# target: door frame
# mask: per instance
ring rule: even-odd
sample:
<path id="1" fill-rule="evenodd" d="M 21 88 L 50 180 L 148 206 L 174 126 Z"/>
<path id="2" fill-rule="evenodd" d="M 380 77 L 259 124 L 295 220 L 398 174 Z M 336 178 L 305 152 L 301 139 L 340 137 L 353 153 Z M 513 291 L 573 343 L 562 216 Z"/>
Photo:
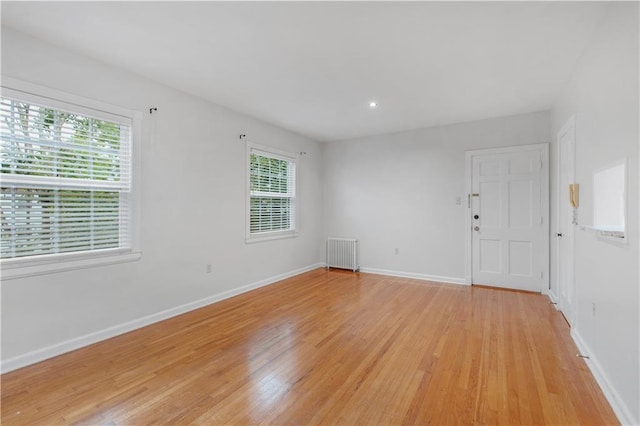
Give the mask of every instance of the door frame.
<path id="1" fill-rule="evenodd" d="M 566 133 L 571 132 L 573 136 L 573 180 L 575 183 L 575 156 L 576 144 L 575 115 L 572 115 L 558 132 L 556 136 L 557 154 L 556 203 L 556 234 L 561 231 L 562 213 L 561 203 L 566 201 L 566 188 L 562 188 L 562 152 L 561 139 Z M 572 262 L 571 266 L 572 270 L 572 282 L 568 284 L 572 287 L 573 292 L 574 304 L 573 309 L 569 309 L 570 312 L 564 312 L 567 310 L 563 303 L 562 297 L 561 266 L 562 261 L 560 248 L 561 238 L 556 236 L 556 247 L 555 266 L 554 270 L 555 274 L 556 292 L 550 290 L 549 295 L 558 310 L 562 312 L 570 326 L 574 326 L 576 317 L 575 306 L 576 300 L 575 267 L 574 263 L 575 255 L 575 228 L 573 233 L 574 243 L 571 248 L 572 254 L 571 258 Z"/>
<path id="2" fill-rule="evenodd" d="M 549 242 L 550 218 L 549 203 L 550 199 L 549 188 L 549 143 L 542 143 L 494 148 L 469 150 L 465 151 L 465 192 L 467 195 L 467 207 L 465 211 L 465 283 L 470 286 L 473 280 L 472 273 L 473 262 L 472 253 L 472 222 L 471 213 L 472 163 L 473 157 L 480 155 L 503 154 L 530 151 L 535 149 L 540 151 L 542 160 L 541 183 L 541 212 L 543 216 L 543 223 L 544 241 L 543 246 L 546 250 L 543 254 L 543 284 L 540 290 L 541 294 L 548 294 L 550 282 L 549 275 L 549 250 L 550 246 Z"/>

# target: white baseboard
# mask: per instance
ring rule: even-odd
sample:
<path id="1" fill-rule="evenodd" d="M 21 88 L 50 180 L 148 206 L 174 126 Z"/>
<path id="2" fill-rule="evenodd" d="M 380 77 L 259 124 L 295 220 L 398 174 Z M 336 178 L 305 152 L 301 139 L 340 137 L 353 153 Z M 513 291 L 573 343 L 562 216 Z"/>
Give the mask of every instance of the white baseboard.
<path id="1" fill-rule="evenodd" d="M 65 353 L 141 328 L 154 323 L 197 309 L 228 298 L 301 274 L 317 268 L 323 267 L 325 263 L 319 263 L 267 278 L 238 288 L 226 291 L 198 300 L 149 315 L 101 330 L 39 349 L 2 361 L 0 365 L 0 372 L 4 373 L 24 367 Z"/>
<path id="2" fill-rule="evenodd" d="M 595 356 L 576 329 L 572 327 L 571 332 L 571 336 L 579 350 L 581 354 L 589 356 L 589 359 L 584 359 L 587 365 L 601 389 L 605 397 L 611 406 L 618 419 L 622 425 L 636 425 L 640 424 L 639 419 L 635 419 L 633 415 L 611 383 L 602 367 Z"/>
<path id="3" fill-rule="evenodd" d="M 558 303 L 558 298 L 555 294 L 551 289 L 549 289 L 547 295 L 550 300 L 554 306 L 556 310 L 559 310 Z"/>
<path id="4" fill-rule="evenodd" d="M 360 272 L 407 278 L 443 283 L 463 285 L 471 285 L 463 278 L 447 277 L 443 276 L 431 275 L 399 271 L 387 270 L 379 269 L 375 268 L 361 267 Z"/>

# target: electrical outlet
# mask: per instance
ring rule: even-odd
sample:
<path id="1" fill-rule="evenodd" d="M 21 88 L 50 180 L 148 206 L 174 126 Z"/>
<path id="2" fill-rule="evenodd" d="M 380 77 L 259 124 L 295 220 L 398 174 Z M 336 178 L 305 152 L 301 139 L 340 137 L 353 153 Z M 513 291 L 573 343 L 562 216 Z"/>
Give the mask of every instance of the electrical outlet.
<path id="1" fill-rule="evenodd" d="M 459 196 L 457 196 L 456 199 L 456 205 L 461 205 L 462 203 L 462 198 Z"/>
<path id="2" fill-rule="evenodd" d="M 592 302 L 592 315 L 595 316 L 596 314 L 596 303 L 594 302 Z"/>
<path id="3" fill-rule="evenodd" d="M 399 255 L 399 248 L 395 248 L 394 253 L 395 255 Z"/>
<path id="4" fill-rule="evenodd" d="M 212 264 L 206 264 L 206 273 L 211 273 L 212 271 Z"/>

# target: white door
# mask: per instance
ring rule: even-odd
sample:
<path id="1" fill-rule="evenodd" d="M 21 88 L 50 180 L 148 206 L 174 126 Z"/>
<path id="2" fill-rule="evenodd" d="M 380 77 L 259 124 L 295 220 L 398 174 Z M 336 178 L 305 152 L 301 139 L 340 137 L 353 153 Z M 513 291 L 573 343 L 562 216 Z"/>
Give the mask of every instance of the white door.
<path id="1" fill-rule="evenodd" d="M 540 292 L 548 286 L 548 165 L 548 145 L 527 146 L 471 152 L 471 195 L 472 283 L 484 285 Z"/>
<path id="2" fill-rule="evenodd" d="M 575 296 L 574 267 L 574 210 L 569 200 L 569 185 L 575 181 L 575 132 L 574 122 L 572 118 L 561 130 L 558 134 L 558 162 L 559 166 L 558 191 L 558 227 L 557 234 L 558 262 L 557 268 L 558 298 L 558 307 L 572 326 L 575 318 Z"/>

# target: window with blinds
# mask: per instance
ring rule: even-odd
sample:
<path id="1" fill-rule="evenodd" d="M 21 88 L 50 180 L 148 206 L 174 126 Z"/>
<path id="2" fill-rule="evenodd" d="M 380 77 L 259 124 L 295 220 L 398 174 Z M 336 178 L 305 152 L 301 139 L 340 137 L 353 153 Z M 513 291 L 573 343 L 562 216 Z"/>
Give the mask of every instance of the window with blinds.
<path id="1" fill-rule="evenodd" d="M 290 157 L 254 148 L 249 148 L 249 181 L 250 187 L 249 200 L 248 237 L 257 237 L 288 235 L 296 232 L 296 160 L 294 157 Z"/>
<path id="2" fill-rule="evenodd" d="M 130 229 L 131 156 L 131 119 L 31 95 L 15 91 L 3 90 L 0 108 L 0 184 L 1 233 L 0 256 L 2 260 L 76 253 L 102 253 L 106 251 L 125 251 L 131 248 Z"/>

